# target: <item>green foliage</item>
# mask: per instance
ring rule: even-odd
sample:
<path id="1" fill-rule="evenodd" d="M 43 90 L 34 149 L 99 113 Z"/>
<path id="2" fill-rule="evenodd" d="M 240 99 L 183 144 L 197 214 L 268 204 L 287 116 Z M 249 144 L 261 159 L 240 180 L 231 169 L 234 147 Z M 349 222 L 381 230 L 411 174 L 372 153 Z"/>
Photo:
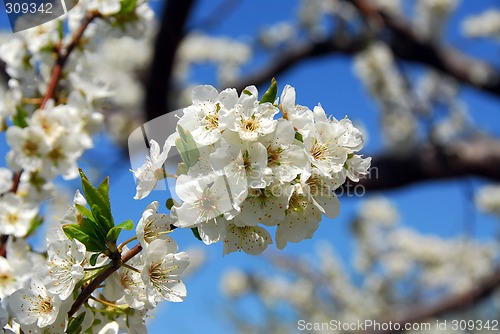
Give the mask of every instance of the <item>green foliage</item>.
<path id="1" fill-rule="evenodd" d="M 76 318 L 70 318 L 68 324 L 66 331 L 66 334 L 77 334 L 81 333 L 82 329 L 81 325 L 82 325 L 84 318 L 86 313 L 84 312 L 75 317 Z"/>
<path id="2" fill-rule="evenodd" d="M 121 2 L 121 6 L 120 13 L 123 14 L 128 14 L 133 13 L 137 5 L 137 0 L 122 0 Z"/>
<path id="3" fill-rule="evenodd" d="M 295 139 L 301 142 L 303 142 L 303 138 L 301 133 L 297 132 L 295 132 Z"/>
<path id="4" fill-rule="evenodd" d="M 122 230 L 132 230 L 134 226 L 134 224 L 132 220 L 126 220 L 118 225 L 109 230 L 106 237 L 106 241 L 114 243 L 118 238 L 119 235 Z"/>
<path id="5" fill-rule="evenodd" d="M 187 166 L 187 167 L 191 167 L 195 165 L 199 158 L 199 151 L 192 135 L 189 131 L 185 130 L 181 125 L 177 125 L 178 132 L 180 136 L 176 141 L 176 146 L 183 161 Z"/>
<path id="6" fill-rule="evenodd" d="M 24 128 L 28 126 L 28 124 L 26 120 L 28 116 L 28 115 L 27 111 L 23 108 L 18 106 L 17 108 L 16 106 L 16 113 L 13 117 L 12 119 L 14 125 L 20 127 L 20 128 Z"/>
<path id="7" fill-rule="evenodd" d="M 44 220 L 43 216 L 37 215 L 31 220 L 29 228 L 27 232 L 27 236 L 29 236 L 33 234 L 37 229 L 37 228 L 43 224 Z"/>
<path id="8" fill-rule="evenodd" d="M 278 90 L 277 83 L 275 79 L 276 78 L 272 78 L 272 81 L 270 86 L 260 101 L 261 104 L 268 102 L 272 104 L 275 102 L 277 96 Z"/>
<path id="9" fill-rule="evenodd" d="M 202 241 L 202 239 L 200 235 L 197 227 L 193 227 L 195 228 L 191 228 L 191 230 L 193 234 L 198 240 Z"/>
<path id="10" fill-rule="evenodd" d="M 70 239 L 75 239 L 83 243 L 86 247 L 87 251 L 96 252 L 92 257 L 95 264 L 98 254 L 111 250 L 112 252 L 116 251 L 116 241 L 121 231 L 133 229 L 134 223 L 130 220 L 125 221 L 115 227 L 111 209 L 109 194 L 109 179 L 107 176 L 97 188 L 92 185 L 81 169 L 79 171 L 81 176 L 82 186 L 85 197 L 90 208 L 75 203 L 75 208 L 85 217 L 76 224 L 67 224 L 63 226 L 63 230 Z"/>
<path id="11" fill-rule="evenodd" d="M 91 266 L 95 266 L 97 262 L 98 256 L 99 258 L 100 253 L 95 253 L 91 255 L 89 262 Z"/>
<path id="12" fill-rule="evenodd" d="M 168 200 L 167 198 L 166 205 L 167 209 L 170 210 L 171 210 L 174 205 L 175 205 L 175 201 L 171 198 L 169 198 Z"/>

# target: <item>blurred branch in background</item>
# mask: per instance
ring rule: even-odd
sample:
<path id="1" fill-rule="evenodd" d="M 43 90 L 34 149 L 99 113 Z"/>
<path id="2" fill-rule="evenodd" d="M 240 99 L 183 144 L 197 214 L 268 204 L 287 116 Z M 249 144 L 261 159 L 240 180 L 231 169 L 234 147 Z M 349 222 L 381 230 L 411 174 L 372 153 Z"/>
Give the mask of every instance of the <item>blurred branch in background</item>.
<path id="1" fill-rule="evenodd" d="M 149 76 L 146 87 L 145 110 L 146 120 L 150 120 L 170 112 L 169 92 L 171 88 L 172 76 L 176 53 L 179 45 L 185 36 L 186 30 L 186 26 L 190 13 L 194 6 L 196 0 L 187 0 L 179 1 L 171 0 L 166 2 L 160 25 L 154 45 L 154 52 L 149 71 Z"/>

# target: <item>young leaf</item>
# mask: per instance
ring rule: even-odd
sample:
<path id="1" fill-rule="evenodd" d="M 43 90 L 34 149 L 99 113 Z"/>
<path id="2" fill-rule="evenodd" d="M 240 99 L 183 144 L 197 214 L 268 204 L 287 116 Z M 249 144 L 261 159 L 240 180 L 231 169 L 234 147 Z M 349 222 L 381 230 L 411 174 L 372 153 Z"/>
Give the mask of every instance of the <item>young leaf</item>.
<path id="1" fill-rule="evenodd" d="M 303 142 L 303 137 L 301 133 L 297 132 L 295 132 L 295 139 L 301 142 Z"/>
<path id="2" fill-rule="evenodd" d="M 107 203 L 110 208 L 109 193 L 109 177 L 107 176 L 101 183 L 98 187 L 98 190 L 107 202 Z"/>
<path id="3" fill-rule="evenodd" d="M 91 266 L 95 266 L 98 258 L 100 254 L 101 253 L 95 253 L 91 255 L 89 262 Z"/>
<path id="4" fill-rule="evenodd" d="M 27 232 L 26 236 L 29 236 L 34 233 L 37 229 L 37 228 L 43 224 L 43 217 L 38 215 L 37 215 L 31 220 L 29 228 Z"/>
<path id="5" fill-rule="evenodd" d="M 170 199 L 167 199 L 166 204 L 167 209 L 170 210 L 171 210 L 175 203 L 173 199 L 172 198 L 168 198 Z"/>
<path id="6" fill-rule="evenodd" d="M 84 312 L 80 314 L 75 318 L 70 318 L 68 324 L 65 334 L 78 334 L 82 332 L 82 324 L 86 313 Z"/>
<path id="7" fill-rule="evenodd" d="M 97 241 L 101 243 L 104 243 L 107 232 L 100 228 L 98 223 L 87 218 L 85 218 L 81 221 L 80 221 L 78 225 L 80 230 L 91 237 Z"/>
<path id="8" fill-rule="evenodd" d="M 105 198 L 100 191 L 95 188 L 90 182 L 84 173 L 80 168 L 79 170 L 81 177 L 83 190 L 87 201 L 92 211 L 94 218 L 98 219 L 99 215 L 95 215 L 94 208 L 96 205 L 100 210 L 100 215 L 104 216 L 108 224 L 106 227 L 106 232 L 113 227 L 113 219 L 109 202 L 109 197 Z"/>
<path id="9" fill-rule="evenodd" d="M 91 211 L 87 208 L 86 207 L 79 204 L 75 204 L 75 208 L 83 215 L 90 220 L 94 222 L 95 222 L 95 220 Z"/>
<path id="10" fill-rule="evenodd" d="M 272 81 L 270 86 L 262 98 L 260 102 L 260 104 L 262 104 L 268 102 L 272 104 L 275 102 L 277 95 L 278 90 L 277 83 L 275 79 L 276 78 L 272 78 Z"/>
<path id="11" fill-rule="evenodd" d="M 134 226 L 134 224 L 132 220 L 127 220 L 125 221 L 109 230 L 109 231 L 106 237 L 106 241 L 109 242 L 114 242 L 117 240 L 121 230 L 132 230 Z"/>
<path id="12" fill-rule="evenodd" d="M 113 222 L 110 221 L 107 216 L 104 212 L 100 207 L 96 205 L 92 205 L 91 207 L 92 213 L 94 217 L 97 224 L 97 226 L 102 232 L 102 234 L 106 235 L 109 230 L 114 226 Z"/>
<path id="13" fill-rule="evenodd" d="M 87 251 L 94 252 L 101 252 L 105 250 L 105 245 L 102 243 L 83 232 L 78 225 L 72 224 L 63 225 L 62 229 L 68 238 L 72 240 L 75 239 L 79 241 L 85 245 Z"/>
<path id="14" fill-rule="evenodd" d="M 120 13 L 125 14 L 129 14 L 133 12 L 136 7 L 137 3 L 137 0 L 122 0 L 121 2 L 121 6 Z"/>
<path id="15" fill-rule="evenodd" d="M 28 126 L 26 119 L 28 116 L 28 114 L 26 110 L 21 107 L 17 107 L 16 109 L 16 113 L 13 117 L 13 124 L 21 128 L 24 128 Z"/>
<path id="16" fill-rule="evenodd" d="M 176 146 L 183 161 L 187 166 L 187 167 L 191 167 L 195 165 L 199 158 L 199 151 L 195 141 L 191 133 L 183 128 L 182 126 L 178 125 L 177 128 L 180 137 L 176 141 Z"/>
<path id="17" fill-rule="evenodd" d="M 202 241 L 202 239 L 197 228 L 195 227 L 193 228 L 191 228 L 193 234 L 198 240 Z"/>
<path id="18" fill-rule="evenodd" d="M 188 168 L 186 164 L 182 162 L 180 164 L 179 162 L 176 173 L 178 175 L 184 174 L 187 174 L 188 170 Z"/>

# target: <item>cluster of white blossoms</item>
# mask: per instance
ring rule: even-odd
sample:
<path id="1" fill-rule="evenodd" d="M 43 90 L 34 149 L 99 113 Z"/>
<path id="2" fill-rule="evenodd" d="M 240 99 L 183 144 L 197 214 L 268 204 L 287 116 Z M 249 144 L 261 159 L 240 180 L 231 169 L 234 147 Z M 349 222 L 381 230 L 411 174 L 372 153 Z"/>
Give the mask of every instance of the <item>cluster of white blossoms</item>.
<path id="1" fill-rule="evenodd" d="M 399 225 L 397 212 L 394 206 L 384 198 L 374 198 L 365 202 L 361 208 L 359 217 L 354 228 L 358 244 L 355 263 L 357 269 L 368 276 L 369 281 L 379 285 L 385 281 L 389 282 L 402 281 L 416 274 L 416 286 L 420 286 L 425 289 L 448 293 L 462 292 L 473 287 L 477 280 L 488 276 L 493 272 L 499 247 L 497 242 L 484 242 L 480 244 L 464 236 L 446 239 L 431 235 L 424 235 L 413 230 Z M 371 214 L 367 214 L 368 210 L 373 210 Z"/>
<path id="2" fill-rule="evenodd" d="M 172 208 L 172 220 L 167 223 L 183 228 L 196 228 L 204 244 L 224 241 L 224 255 L 240 249 L 250 254 L 260 254 L 273 241 L 266 227 L 276 226 L 275 244 L 281 249 L 289 242 L 298 242 L 312 237 L 324 215 L 332 219 L 339 214 L 339 202 L 334 192 L 348 178 L 355 182 L 368 173 L 371 159 L 357 154 L 363 148 L 363 136 L 347 117 L 340 120 L 327 116 L 320 104 L 312 110 L 295 103 L 295 89 L 286 85 L 278 102 L 275 82 L 260 101 L 255 86 L 246 87 L 239 97 L 235 89 L 227 89 L 220 92 L 210 86 L 199 86 L 193 90 L 193 104 L 183 110 L 178 122 L 177 131 L 165 141 L 162 152 L 158 143 L 151 141 L 151 153 L 146 163 L 134 172 L 138 181 L 136 199 L 141 199 L 147 196 L 159 180 L 166 176 L 163 167 L 171 147 L 175 146 L 183 159 L 176 176 L 175 193 L 181 201 Z"/>
<path id="3" fill-rule="evenodd" d="M 490 9 L 478 15 L 469 17 L 463 22 L 462 29 L 465 35 L 469 37 L 480 37 L 493 38 L 498 39 L 500 36 L 500 11 L 496 9 Z"/>
<path id="4" fill-rule="evenodd" d="M 416 10 L 415 23 L 418 29 L 418 32 L 424 36 L 431 39 L 439 39 L 441 36 L 448 18 L 458 4 L 459 0 L 423 0 L 415 2 Z"/>
<path id="5" fill-rule="evenodd" d="M 181 302 L 186 296 L 186 289 L 181 280 L 181 275 L 189 263 L 187 253 L 178 251 L 175 241 L 163 234 L 169 231 L 170 226 L 161 226 L 161 238 L 154 234 L 151 220 L 162 217 L 151 217 L 151 208 L 147 209 L 137 226 L 136 232 L 142 248 L 142 253 L 121 266 L 92 293 L 89 300 L 76 312 L 75 318 L 68 318 L 68 314 L 78 295 L 100 272 L 112 266 L 112 259 L 86 246 L 76 239 L 69 239 L 62 227 L 89 219 L 80 212 L 87 204 L 85 198 L 77 191 L 74 202 L 60 222 L 47 233 L 47 259 L 30 251 L 26 243 L 18 240 L 9 242 L 6 247 L 10 260 L 0 257 L 0 266 L 4 279 L 0 291 L 0 295 L 9 314 L 7 328 L 17 332 L 21 330 L 25 333 L 79 333 L 91 328 L 91 333 L 117 333 L 122 330 L 131 333 L 147 333 L 143 318 L 163 300 Z M 116 323 L 116 330 L 103 329 L 110 323 Z M 127 246 L 123 246 L 123 257 L 130 251 Z M 34 268 L 32 273 L 25 268 Z"/>
<path id="6" fill-rule="evenodd" d="M 500 185 L 496 184 L 485 186 L 481 188 L 476 196 L 476 205 L 483 211 L 487 213 L 493 214 L 500 217 Z"/>
<path id="7" fill-rule="evenodd" d="M 93 147 L 93 136 L 101 129 L 104 122 L 103 111 L 118 105 L 136 105 L 138 94 L 123 93 L 115 80 L 126 83 L 127 74 L 121 77 L 102 70 L 112 62 L 128 73 L 136 70 L 135 63 L 145 63 L 147 55 L 132 64 L 123 58 L 101 56 L 112 53 L 105 47 L 110 40 L 129 47 L 148 39 L 152 30 L 153 13 L 146 2 L 119 0 L 83 0 L 65 16 L 28 30 L 1 38 L 0 55 L 9 79 L 8 85 L 0 90 L 0 127 L 9 148 L 5 156 L 5 168 L 0 168 L 0 299 L 0 328 L 9 333 L 116 333 L 120 332 L 146 333 L 145 320 L 161 300 L 180 302 L 186 297 L 186 290 L 181 278 L 190 261 L 186 253 L 178 251 L 176 242 L 165 235 L 170 231 L 171 225 L 150 224 L 152 206 L 147 207 L 137 226 L 136 237 L 116 246 L 120 230 L 133 228 L 132 220 L 114 226 L 109 199 L 109 184 L 103 181 L 97 190 L 81 177 L 85 198 L 78 192 L 71 207 L 59 222 L 54 222 L 46 237 L 46 252 L 37 252 L 25 241 L 44 221 L 44 203 L 57 197 L 59 193 L 54 181 L 58 178 L 72 179 L 78 176 L 78 163 L 84 152 Z M 128 101 L 118 101 L 124 97 L 111 97 L 117 92 L 124 96 L 135 95 Z M 126 243 L 139 239 L 139 244 L 128 250 Z M 136 41 L 123 35 L 139 37 Z"/>
<path id="8" fill-rule="evenodd" d="M 409 144 L 414 142 L 417 134 L 416 121 L 411 109 L 412 105 L 412 100 L 406 88 L 405 80 L 399 71 L 395 63 L 391 49 L 384 42 L 377 42 L 372 44 L 366 49 L 355 57 L 354 70 L 371 95 L 379 105 L 381 114 L 381 122 L 384 130 L 383 133 L 388 144 L 393 148 L 400 150 L 410 147 Z"/>
<path id="9" fill-rule="evenodd" d="M 494 273 L 497 264 L 498 242 L 493 241 L 479 243 L 464 237 L 445 239 L 436 236 L 424 235 L 399 225 L 400 215 L 396 207 L 384 197 L 374 197 L 360 204 L 358 217 L 354 220 L 352 229 L 355 233 L 356 248 L 353 261 L 355 272 L 343 262 L 330 242 L 320 242 L 315 253 L 296 256 L 281 254 L 271 255 L 268 259 L 278 270 L 270 272 L 268 268 L 245 271 L 232 268 L 226 271 L 220 281 L 220 289 L 234 304 L 231 315 L 232 323 L 248 330 L 257 329 L 250 321 L 245 307 L 246 297 L 258 298 L 266 308 L 261 311 L 265 319 L 275 319 L 283 307 L 290 307 L 289 317 L 278 322 L 260 323 L 258 328 L 269 326 L 279 332 L 287 332 L 291 327 L 296 328 L 298 318 L 310 323 L 330 323 L 331 315 L 335 313 L 335 320 L 345 323 L 356 322 L 360 319 L 371 319 L 380 321 L 401 311 L 404 317 L 407 310 L 413 310 L 415 305 L 407 305 L 408 293 L 423 305 L 434 302 L 437 297 L 457 294 L 476 288 L 478 282 Z M 346 330 L 329 328 L 331 333 L 344 333 Z"/>
<path id="10" fill-rule="evenodd" d="M 252 56 L 252 50 L 248 44 L 240 41 L 223 37 L 218 37 L 206 35 L 196 31 L 189 34 L 183 39 L 176 56 L 176 73 L 179 77 L 186 77 L 189 73 L 189 69 L 193 64 L 202 63 L 212 63 L 216 66 L 217 70 L 218 81 L 222 83 L 234 82 L 239 75 L 240 67 L 249 61 Z"/>

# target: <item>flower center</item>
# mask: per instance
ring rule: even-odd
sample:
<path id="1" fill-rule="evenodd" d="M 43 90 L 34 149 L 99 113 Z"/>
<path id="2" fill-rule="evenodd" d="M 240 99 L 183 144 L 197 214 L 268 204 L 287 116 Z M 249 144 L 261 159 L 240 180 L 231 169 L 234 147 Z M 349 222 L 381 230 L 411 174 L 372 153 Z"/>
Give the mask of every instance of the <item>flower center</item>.
<path id="1" fill-rule="evenodd" d="M 37 143 L 29 140 L 24 144 L 23 149 L 23 153 L 27 156 L 32 156 L 36 154 L 37 153 L 38 145 Z"/>
<path id="2" fill-rule="evenodd" d="M 47 314 L 51 313 L 53 306 L 52 300 L 50 298 L 46 298 L 38 297 L 40 298 L 38 306 L 38 309 L 39 313 L 46 314 Z"/>
<path id="3" fill-rule="evenodd" d="M 327 159 L 328 147 L 324 143 L 316 141 L 311 150 L 310 149 L 311 154 L 315 160 L 325 160 Z"/>
<path id="4" fill-rule="evenodd" d="M 219 124 L 219 118 L 217 113 L 212 113 L 214 114 L 209 114 L 205 116 L 206 126 L 205 128 L 208 130 L 213 130 L 218 128 Z"/>
<path id="5" fill-rule="evenodd" d="M 243 121 L 242 125 L 242 129 L 247 132 L 255 132 L 258 128 L 259 127 L 259 123 L 257 119 L 253 116 Z"/>
<path id="6" fill-rule="evenodd" d="M 8 224 L 13 225 L 17 224 L 19 217 L 17 213 L 7 213 L 6 215 L 6 219 Z"/>
<path id="7" fill-rule="evenodd" d="M 280 156 L 284 149 L 280 148 L 275 149 L 270 146 L 267 148 L 268 160 L 268 165 L 272 167 L 273 166 L 278 166 L 280 165 L 279 158 L 280 160 Z"/>
<path id="8" fill-rule="evenodd" d="M 60 160 L 64 157 L 64 155 L 62 151 L 59 147 L 54 147 L 48 154 L 48 158 L 55 162 L 59 161 Z"/>

